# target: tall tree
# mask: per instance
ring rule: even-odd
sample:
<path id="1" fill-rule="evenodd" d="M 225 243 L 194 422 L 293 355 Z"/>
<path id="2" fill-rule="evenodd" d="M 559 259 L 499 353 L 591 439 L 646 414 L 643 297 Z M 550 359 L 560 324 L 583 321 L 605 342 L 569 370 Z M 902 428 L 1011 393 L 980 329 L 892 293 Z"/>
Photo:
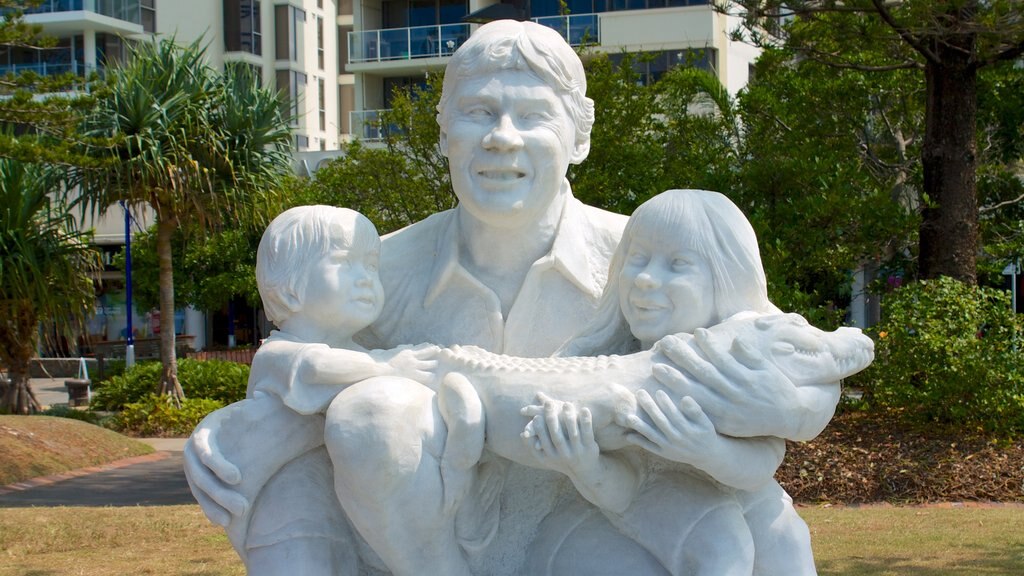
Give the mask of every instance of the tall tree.
<path id="1" fill-rule="evenodd" d="M 160 280 L 159 308 L 163 318 L 173 318 L 175 306 L 171 242 L 176 230 L 185 222 L 189 231 L 206 231 L 224 223 L 244 221 L 263 211 L 258 206 L 274 197 L 278 181 L 290 172 L 290 137 L 288 123 L 276 94 L 262 87 L 248 65 L 228 66 L 220 76 L 205 62 L 205 51 L 198 41 L 186 46 L 177 45 L 173 38 L 157 43 L 139 43 L 124 66 L 110 71 L 110 92 L 98 100 L 96 110 L 87 123 L 87 135 L 113 139 L 113 144 L 99 151 L 100 157 L 115 159 L 109 170 L 85 182 L 83 200 L 92 210 L 102 212 L 119 200 L 148 203 L 155 211 Z M 161 330 L 160 348 L 163 370 L 159 392 L 184 397 L 178 380 L 173 330 Z"/>
<path id="2" fill-rule="evenodd" d="M 976 138 L 979 70 L 1024 56 L 1024 20 L 1018 0 L 735 0 L 745 21 L 745 36 L 756 43 L 770 47 L 781 42 L 805 57 L 839 68 L 881 71 L 906 68 L 917 70 L 924 75 L 926 87 L 925 127 L 921 150 L 924 202 L 919 233 L 918 273 L 925 278 L 948 276 L 975 283 L 979 233 L 977 189 L 978 147 Z"/>
<path id="3" fill-rule="evenodd" d="M 431 74 L 424 85 L 407 89 L 396 89 L 392 95 L 391 109 L 381 114 L 376 126 L 382 137 L 382 146 L 367 145 L 357 140 L 345 146 L 343 154 L 318 170 L 310 184 L 310 199 L 316 202 L 348 207 L 361 212 L 371 220 L 382 234 L 399 229 L 455 204 L 455 197 L 451 187 L 447 161 L 441 154 L 438 144 L 440 131 L 436 118 L 441 89 L 441 75 Z"/>
<path id="4" fill-rule="evenodd" d="M 13 159 L 0 159 L 0 360 L 8 369 L 10 384 L 0 402 L 0 408 L 13 413 L 25 414 L 41 408 L 29 385 L 28 366 L 37 349 L 41 322 L 53 321 L 59 335 L 74 341 L 77 327 L 96 301 L 92 277 L 101 269 L 98 253 L 89 246 L 89 236 L 76 228 L 77 222 L 63 201 L 63 192 L 66 188 L 62 172 L 41 165 L 25 164 Z"/>

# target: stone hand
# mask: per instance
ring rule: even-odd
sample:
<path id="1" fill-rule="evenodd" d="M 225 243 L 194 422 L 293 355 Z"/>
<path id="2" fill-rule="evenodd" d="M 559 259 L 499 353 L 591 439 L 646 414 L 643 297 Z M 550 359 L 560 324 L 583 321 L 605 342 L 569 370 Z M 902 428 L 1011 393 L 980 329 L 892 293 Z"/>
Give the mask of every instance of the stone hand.
<path id="1" fill-rule="evenodd" d="M 555 400 L 542 393 L 538 393 L 537 400 L 540 404 L 525 406 L 522 411 L 523 416 L 532 416 L 532 420 L 526 425 L 522 436 L 527 443 L 531 443 L 537 454 L 539 462 L 545 467 L 562 472 L 571 476 L 584 477 L 594 473 L 597 469 L 600 451 L 594 436 L 592 417 L 589 408 L 578 409 L 574 403 Z"/>
<path id="2" fill-rule="evenodd" d="M 389 359 L 388 363 L 393 370 L 393 375 L 405 377 L 429 386 L 435 383 L 438 363 L 436 359 L 437 353 L 437 348 L 432 346 L 402 349 Z"/>
<path id="3" fill-rule="evenodd" d="M 229 417 L 230 406 L 212 413 L 201 422 L 186 443 L 184 450 L 184 466 L 186 477 L 194 495 L 211 522 L 226 527 L 233 517 L 243 516 L 250 503 L 240 494 L 229 487 L 239 483 L 242 478 L 238 468 L 223 456 L 217 443 L 217 435 L 221 428 L 222 422 Z"/>
<path id="4" fill-rule="evenodd" d="M 692 465 L 700 469 L 702 461 L 707 459 L 718 437 L 713 424 L 693 398 L 684 396 L 677 406 L 669 395 L 662 390 L 657 390 L 653 398 L 646 390 L 639 390 L 636 395 L 639 407 L 646 413 L 653 426 L 637 415 L 629 415 L 619 418 L 619 424 L 635 431 L 626 437 L 629 442 L 663 458 Z"/>
<path id="5" fill-rule="evenodd" d="M 779 425 L 792 420 L 801 405 L 794 384 L 758 351 L 737 340 L 731 344 L 715 339 L 710 331 L 698 328 L 693 337 L 696 348 L 689 342 L 675 336 L 666 337 L 659 343 L 660 349 L 675 366 L 665 363 L 656 363 L 653 368 L 653 376 L 678 397 L 691 397 L 702 410 L 711 418 L 719 432 L 733 436 L 746 437 L 764 435 L 786 437 Z"/>

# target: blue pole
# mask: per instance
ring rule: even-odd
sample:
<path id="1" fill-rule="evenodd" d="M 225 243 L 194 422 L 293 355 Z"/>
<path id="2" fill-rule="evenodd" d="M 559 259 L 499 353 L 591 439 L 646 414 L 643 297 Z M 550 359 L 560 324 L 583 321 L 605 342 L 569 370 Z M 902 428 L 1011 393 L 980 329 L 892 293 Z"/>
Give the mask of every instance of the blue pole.
<path id="1" fill-rule="evenodd" d="M 126 335 L 126 353 L 125 358 L 127 367 L 131 367 L 134 363 L 133 309 L 132 296 L 132 280 L 131 249 L 131 215 L 127 205 L 124 201 L 120 201 L 121 206 L 124 211 L 125 227 L 125 272 L 126 294 L 126 314 L 127 318 Z"/>

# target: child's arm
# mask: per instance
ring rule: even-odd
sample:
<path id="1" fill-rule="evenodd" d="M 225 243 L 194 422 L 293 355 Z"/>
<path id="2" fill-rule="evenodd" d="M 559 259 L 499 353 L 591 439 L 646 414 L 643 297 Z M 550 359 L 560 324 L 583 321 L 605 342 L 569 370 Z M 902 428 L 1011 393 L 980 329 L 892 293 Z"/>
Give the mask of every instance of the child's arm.
<path id="1" fill-rule="evenodd" d="M 650 425 L 637 415 L 623 416 L 620 425 L 636 431 L 627 437 L 629 441 L 663 458 L 688 464 L 708 474 L 718 482 L 742 490 L 754 490 L 770 480 L 781 463 L 785 452 L 785 440 L 773 437 L 734 438 L 717 433 L 711 421 L 692 397 L 684 397 L 677 406 L 665 391 L 657 391 L 654 398 L 644 389 L 636 393 L 639 406 L 655 426 Z"/>
<path id="2" fill-rule="evenodd" d="M 337 386 L 341 388 L 369 378 L 381 376 L 398 376 L 408 378 L 429 385 L 434 379 L 433 371 L 438 363 L 433 359 L 438 349 L 433 346 L 422 346 L 417 348 L 403 347 L 391 350 L 361 351 L 337 348 L 329 348 L 312 355 L 304 365 L 302 381 L 312 384 Z"/>
<path id="3" fill-rule="evenodd" d="M 601 454 L 594 436 L 591 413 L 587 408 L 577 411 L 575 404 L 554 400 L 539 392 L 537 400 L 541 404 L 528 406 L 523 409 L 523 415 L 533 416 L 533 420 L 527 425 L 522 435 L 525 441 L 533 445 L 540 466 L 566 474 L 582 496 L 599 508 L 615 513 L 622 513 L 631 504 L 638 489 L 640 478 L 636 468 L 622 455 Z"/>

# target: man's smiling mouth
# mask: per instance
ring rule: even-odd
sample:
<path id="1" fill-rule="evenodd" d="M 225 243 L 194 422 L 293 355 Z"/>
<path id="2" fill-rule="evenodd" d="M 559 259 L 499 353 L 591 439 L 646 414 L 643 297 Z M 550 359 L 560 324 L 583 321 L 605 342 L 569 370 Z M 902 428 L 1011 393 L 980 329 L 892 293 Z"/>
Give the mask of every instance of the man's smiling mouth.
<path id="1" fill-rule="evenodd" d="M 518 170 L 510 170 L 498 169 L 494 170 L 486 169 L 478 171 L 479 175 L 489 180 L 506 181 L 518 180 L 526 177 L 526 173 Z"/>

